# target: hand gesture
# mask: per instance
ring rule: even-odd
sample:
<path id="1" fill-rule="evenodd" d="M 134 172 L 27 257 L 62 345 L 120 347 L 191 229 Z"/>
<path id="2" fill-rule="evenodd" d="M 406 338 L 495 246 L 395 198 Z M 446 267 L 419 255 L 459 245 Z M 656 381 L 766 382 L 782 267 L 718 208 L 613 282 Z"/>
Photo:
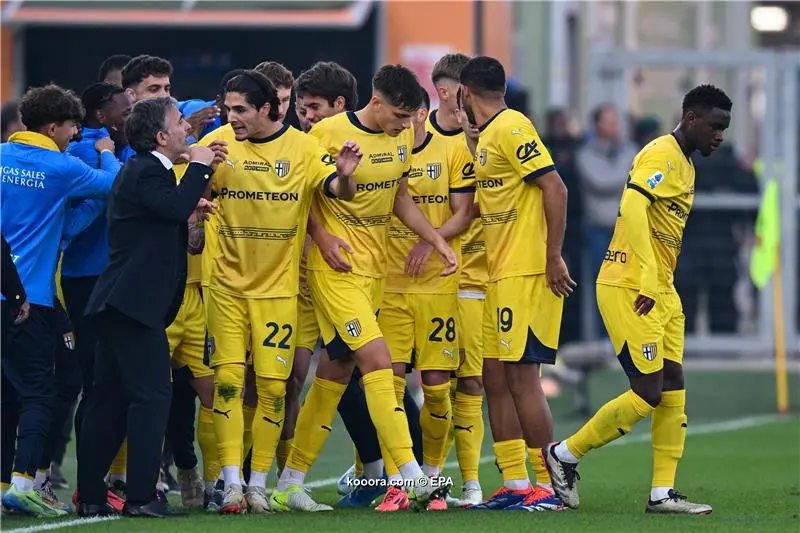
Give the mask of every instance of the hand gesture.
<path id="1" fill-rule="evenodd" d="M 414 277 L 420 274 L 423 269 L 425 264 L 433 252 L 434 248 L 430 244 L 425 241 L 420 241 L 411 250 L 406 260 L 405 271 L 407 275 Z"/>
<path id="2" fill-rule="evenodd" d="M 439 254 L 445 267 L 441 275 L 444 276 L 448 276 L 456 272 L 458 268 L 458 262 L 456 254 L 450 246 L 444 239 L 440 239 L 438 243 L 435 247 L 436 252 Z"/>
<path id="3" fill-rule="evenodd" d="M 211 215 L 215 213 L 219 206 L 215 203 L 201 197 L 196 207 L 189 220 L 195 223 L 201 221 L 205 221 L 209 219 Z"/>
<path id="4" fill-rule="evenodd" d="M 352 266 L 346 261 L 339 249 L 344 249 L 348 254 L 352 254 L 353 251 L 347 242 L 325 231 L 320 231 L 315 240 L 323 258 L 328 265 L 334 270 L 338 272 L 351 272 Z"/>
<path id="5" fill-rule="evenodd" d="M 577 284 L 570 276 L 566 264 L 561 256 L 552 258 L 548 258 L 546 264 L 546 273 L 547 287 L 557 296 L 568 297 L 573 291 Z"/>
<path id="6" fill-rule="evenodd" d="M 189 149 L 189 158 L 190 162 L 197 162 L 210 167 L 216 155 L 214 151 L 209 147 L 197 145 L 192 145 Z"/>
<path id="7" fill-rule="evenodd" d="M 357 143 L 350 141 L 346 141 L 339 152 L 336 158 L 336 166 L 338 176 L 350 177 L 355 171 L 363 155 Z"/>
<path id="8" fill-rule="evenodd" d="M 215 105 L 211 105 L 211 106 L 197 110 L 185 120 L 191 125 L 190 135 L 198 138 L 202 132 L 203 128 L 207 125 L 212 123 L 220 114 L 219 108 Z"/>
<path id="9" fill-rule="evenodd" d="M 30 312 L 30 304 L 28 300 L 27 300 L 22 303 L 16 316 L 14 322 L 15 325 L 18 325 L 24 322 L 29 318 Z"/>
<path id="10" fill-rule="evenodd" d="M 639 316 L 645 316 L 652 310 L 655 305 L 655 300 L 642 294 L 639 294 L 636 299 L 634 303 L 634 312 Z"/>
<path id="11" fill-rule="evenodd" d="M 216 170 L 220 164 L 224 163 L 227 159 L 228 152 L 227 147 L 227 142 L 220 140 L 216 140 L 209 144 L 207 148 L 211 149 L 214 154 L 214 158 L 211 164 L 212 169 Z"/>
<path id="12" fill-rule="evenodd" d="M 113 140 L 109 137 L 104 137 L 97 140 L 94 146 L 98 153 L 101 153 L 106 150 L 110 151 L 113 153 L 115 149 L 115 144 Z"/>

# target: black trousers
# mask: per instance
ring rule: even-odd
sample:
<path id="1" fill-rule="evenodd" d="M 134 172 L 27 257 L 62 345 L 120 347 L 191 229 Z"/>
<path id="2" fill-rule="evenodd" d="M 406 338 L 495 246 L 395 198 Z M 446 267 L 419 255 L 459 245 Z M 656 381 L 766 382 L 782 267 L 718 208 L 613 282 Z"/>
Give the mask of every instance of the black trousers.
<path id="1" fill-rule="evenodd" d="M 92 276 L 90 277 L 61 277 L 61 284 L 67 311 L 71 319 L 75 334 L 76 342 L 74 357 L 80 370 L 82 395 L 75 412 L 75 423 L 76 451 L 80 444 L 81 427 L 94 384 L 94 369 L 99 340 L 96 321 L 86 318 L 84 314 L 87 304 L 98 277 Z"/>
<path id="2" fill-rule="evenodd" d="M 195 468 L 198 462 L 194 446 L 195 434 L 196 393 L 191 384 L 193 376 L 188 366 L 172 371 L 172 396 L 165 442 L 165 451 L 171 452 L 172 458 L 176 467 L 182 470 L 189 470 Z"/>
<path id="3" fill-rule="evenodd" d="M 18 417 L 16 450 L 3 444 L 3 452 L 6 456 L 11 450 L 14 454 L 13 471 L 33 476 L 40 465 L 51 423 L 53 405 L 55 400 L 54 363 L 57 340 L 53 309 L 32 304 L 29 318 L 20 325 L 15 325 L 7 303 L 3 301 L 0 313 L 2 322 L 2 359 L 2 428 L 4 432 L 4 441 L 13 434 L 14 417 Z M 7 456 L 4 461 L 7 470 L 9 460 Z"/>
<path id="4" fill-rule="evenodd" d="M 104 477 L 124 438 L 128 438 L 127 501 L 132 505 L 142 505 L 153 500 L 161 461 L 162 443 L 165 435 L 171 400 L 169 349 L 165 330 L 150 328 L 111 308 L 96 318 L 100 328 L 100 348 L 95 367 L 95 387 L 89 400 L 81 430 L 81 443 L 78 452 L 78 488 L 80 501 L 90 504 L 103 504 L 107 498 Z"/>

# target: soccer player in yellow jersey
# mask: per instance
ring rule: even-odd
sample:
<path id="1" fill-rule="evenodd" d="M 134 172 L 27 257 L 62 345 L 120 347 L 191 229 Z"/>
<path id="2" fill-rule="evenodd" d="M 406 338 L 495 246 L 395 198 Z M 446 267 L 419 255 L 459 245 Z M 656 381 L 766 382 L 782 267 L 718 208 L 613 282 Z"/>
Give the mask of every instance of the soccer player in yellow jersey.
<path id="1" fill-rule="evenodd" d="M 217 251 L 212 260 L 207 295 L 210 362 L 215 371 L 214 421 L 226 492 L 219 512 L 238 514 L 245 506 L 254 513 L 268 512 L 265 488 L 267 473 L 272 463 L 283 425 L 286 382 L 291 372 L 295 344 L 299 264 L 313 194 L 319 190 L 332 197 L 348 200 L 355 194 L 355 184 L 351 177 L 361 158 L 358 146 L 350 141 L 342 142 L 335 159 L 313 138 L 277 121 L 279 104 L 275 88 L 269 80 L 257 72 L 247 71 L 231 79 L 226 86 L 224 107 L 236 141 L 228 145 L 228 160 L 218 168 L 213 186 L 217 194 L 218 209 Z M 245 379 L 245 355 L 251 344 L 258 397 L 258 406 L 253 425 L 252 471 L 245 497 L 240 483 L 243 425 L 241 394 Z M 212 142 L 215 136 L 211 132 L 202 142 Z"/>
<path id="2" fill-rule="evenodd" d="M 614 233 L 598 277 L 596 286 L 598 306 L 620 363 L 629 380 L 630 390 L 607 403 L 573 436 L 545 450 L 555 489 L 569 507 L 578 508 L 579 500 L 576 484 L 578 463 L 590 450 L 599 448 L 630 432 L 634 425 L 651 415 L 651 434 L 653 453 L 653 472 L 651 490 L 646 512 L 706 515 L 712 512 L 712 506 L 692 502 L 674 490 L 677 465 L 683 454 L 687 424 L 684 381 L 682 366 L 685 318 L 673 281 L 686 223 L 693 204 L 695 189 L 695 170 L 690 156 L 696 151 L 707 157 L 718 148 L 730 123 L 732 102 L 723 91 L 710 85 L 700 85 L 686 94 L 683 101 L 681 122 L 671 134 L 657 138 L 644 147 L 635 158 L 621 201 Z"/>
<path id="3" fill-rule="evenodd" d="M 409 494 L 423 509 L 431 499 L 445 496 L 450 487 L 429 483 L 414 457 L 405 414 L 395 397 L 390 354 L 375 316 L 381 304 L 386 267 L 388 226 L 393 212 L 415 233 L 431 243 L 444 260 L 444 274 L 452 274 L 458 268 L 455 253 L 429 223 L 408 193 L 407 175 L 411 168 L 413 137 L 410 118 L 421 105 L 421 87 L 412 72 L 398 64 L 381 67 L 373 79 L 373 94 L 368 104 L 359 111 L 342 113 L 318 122 L 311 131 L 333 155 L 346 139 L 355 139 L 365 156 L 355 174 L 357 193 L 354 201 L 346 203 L 318 193 L 314 206 L 315 214 L 325 230 L 345 240 L 354 249 L 347 259 L 353 268 L 347 273 L 335 272 L 324 260 L 318 246 L 313 245 L 308 266 L 312 298 L 328 356 L 320 358 L 317 375 L 301 409 L 291 452 L 270 502 L 272 509 L 319 511 L 332 507 L 315 503 L 302 487 L 307 472 L 318 456 L 330 430 L 337 406 L 357 364 L 361 372 L 369 412 L 380 439 L 399 468 L 402 478 L 414 484 Z"/>
<path id="4" fill-rule="evenodd" d="M 301 74 L 296 81 L 295 88 L 296 101 L 295 106 L 302 128 L 306 131 L 322 119 L 346 111 L 354 111 L 357 103 L 356 82 L 352 74 L 335 62 L 318 62 Z M 314 349 L 318 343 L 320 332 L 312 303 L 307 280 L 307 259 L 311 246 L 310 235 L 306 240 L 300 264 L 300 291 L 298 298 L 297 339 L 291 378 L 287 386 L 286 401 L 286 414 L 283 431 L 276 456 L 279 471 L 283 469 L 290 450 L 300 406 L 300 395 L 305 383 Z M 331 248 L 338 255 L 339 244 L 344 242 L 323 231 L 317 232 L 316 239 L 333 239 L 332 243 L 325 242 L 320 246 L 325 249 Z M 312 216 L 312 225 L 316 221 Z"/>
<path id="5" fill-rule="evenodd" d="M 461 498 L 452 500 L 454 504 L 461 507 L 479 504 L 484 500 L 478 476 L 479 461 L 484 434 L 482 369 L 483 365 L 483 321 L 486 284 L 488 274 L 486 269 L 485 246 L 480 219 L 474 218 L 461 238 L 461 271 L 458 284 L 458 317 L 456 321 L 460 355 L 460 363 L 455 373 L 456 379 L 451 381 L 451 395 L 453 404 L 451 432 L 452 436 L 448 436 L 443 461 L 447 457 L 454 440 L 463 483 Z M 444 55 L 434 66 L 431 77 L 440 101 L 438 109 L 430 113 L 425 127 L 436 138 L 440 138 L 458 147 L 468 146 L 471 154 L 477 142 L 477 129 L 469 138 L 462 124 L 466 119 L 458 99 L 460 72 L 469 59 L 466 55 L 457 53 Z"/>
<path id="6" fill-rule="evenodd" d="M 477 194 L 484 232 L 489 280 L 487 295 L 489 314 L 483 324 L 494 332 L 493 342 L 484 346 L 484 377 L 497 462 L 503 474 L 504 486 L 486 502 L 470 509 L 549 510 L 564 507 L 550 486 L 541 450 L 552 439 L 552 423 L 548 403 L 539 383 L 540 364 L 554 364 L 558 345 L 564 297 L 570 294 L 574 285 L 561 255 L 566 219 L 566 189 L 529 118 L 505 106 L 505 71 L 498 60 L 485 56 L 471 59 L 463 68 L 460 75 L 463 105 L 469 120 L 480 128 L 475 165 Z M 536 487 L 531 486 L 525 464 L 526 445 L 536 473 Z"/>
<path id="7" fill-rule="evenodd" d="M 436 258 L 428 260 L 433 250 L 394 214 L 389 225 L 388 256 L 388 274 L 378 322 L 392 357 L 397 403 L 402 404 L 406 386 L 406 370 L 412 363 L 421 372 L 424 403 L 420 418 L 423 442 L 423 472 L 430 477 L 439 477 L 453 410 L 450 399 L 450 376 L 459 366 L 457 331 L 458 303 L 457 299 L 458 275 L 441 277 L 442 263 Z M 413 121 L 414 137 L 411 169 L 407 179 L 409 194 L 438 233 L 456 249 L 460 249 L 459 235 L 466 230 L 473 218 L 474 188 L 474 173 L 471 155 L 465 142 L 452 144 L 445 136 L 432 134 L 425 128 L 430 102 L 427 92 L 422 88 L 423 105 L 415 114 Z M 376 510 L 396 511 L 408 505 L 408 498 L 396 485 L 401 477 L 388 456 L 384 454 L 390 486 L 382 503 Z M 447 510 L 444 498 L 431 501 L 428 510 Z"/>

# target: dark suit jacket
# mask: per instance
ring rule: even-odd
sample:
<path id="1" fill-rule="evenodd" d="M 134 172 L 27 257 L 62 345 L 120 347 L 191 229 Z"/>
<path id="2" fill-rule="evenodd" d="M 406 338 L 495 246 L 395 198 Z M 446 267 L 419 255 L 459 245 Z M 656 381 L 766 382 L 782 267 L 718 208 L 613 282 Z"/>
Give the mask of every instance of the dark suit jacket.
<path id="1" fill-rule="evenodd" d="M 159 329 L 167 327 L 175 318 L 182 302 L 187 272 L 188 220 L 205 190 L 212 172 L 210 167 L 197 163 L 190 163 L 179 186 L 173 170 L 167 170 L 155 155 L 147 153 L 136 155 L 128 161 L 115 180 L 108 207 L 110 257 L 108 265 L 98 279 L 86 308 L 86 316 L 101 313 L 109 307 L 149 327 Z"/>
<path id="2" fill-rule="evenodd" d="M 25 302 L 27 297 L 22 283 L 12 257 L 12 252 L 9 245 L 3 236 L 2 239 L 2 248 L 0 252 L 2 263 L 2 274 L 0 277 L 1 286 L 0 291 L 9 303 L 14 311 L 18 310 L 20 305 Z"/>

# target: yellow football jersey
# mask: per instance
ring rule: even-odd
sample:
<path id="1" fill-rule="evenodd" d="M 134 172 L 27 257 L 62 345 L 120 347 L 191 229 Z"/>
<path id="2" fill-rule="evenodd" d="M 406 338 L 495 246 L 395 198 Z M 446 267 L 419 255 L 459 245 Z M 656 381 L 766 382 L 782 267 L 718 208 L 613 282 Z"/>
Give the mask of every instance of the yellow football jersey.
<path id="1" fill-rule="evenodd" d="M 640 193 L 650 200 L 651 205 L 647 212 L 650 229 L 650 240 L 657 263 L 659 289 L 670 289 L 673 285 L 673 277 L 682 243 L 684 229 L 693 204 L 695 188 L 695 171 L 693 163 L 685 156 L 673 135 L 669 133 L 654 140 L 644 147 L 634 159 L 626 187 L 630 191 Z M 641 266 L 630 245 L 623 219 L 618 216 L 611 242 L 608 249 L 597 280 L 600 284 L 640 289 Z"/>
<path id="2" fill-rule="evenodd" d="M 482 126 L 476 152 L 477 160 L 475 165 L 477 193 L 486 245 L 488 270 L 491 281 L 508 277 L 541 274 L 545 272 L 547 231 L 542 192 L 533 182 L 539 177 L 555 169 L 552 158 L 531 122 L 524 114 L 505 108 Z"/>
<path id="3" fill-rule="evenodd" d="M 204 247 L 201 256 L 201 285 L 207 288 L 210 284 L 212 258 L 216 256 L 219 248 L 218 243 L 219 220 L 216 214 L 212 214 L 208 220 L 204 222 Z M 216 140 L 221 140 L 230 144 L 236 142 L 234 133 L 230 124 L 226 124 L 204 136 L 201 144 L 207 145 Z M 216 197 L 211 200 L 216 202 Z"/>
<path id="4" fill-rule="evenodd" d="M 217 250 L 211 261 L 210 288 L 245 298 L 269 298 L 297 296 L 299 287 L 299 264 L 306 233 L 307 221 L 313 194 L 335 177 L 335 163 L 316 139 L 285 124 L 279 131 L 267 138 L 257 141 L 228 141 L 228 159 L 215 170 L 212 187 L 217 194 L 218 211 Z M 210 143 L 208 135 L 201 143 Z"/>
<path id="5" fill-rule="evenodd" d="M 202 262 L 202 256 L 198 254 L 198 255 L 187 254 L 187 284 L 195 284 L 201 282 Z M 188 167 L 188 163 L 180 163 L 172 166 L 179 184 Z"/>
<path id="6" fill-rule="evenodd" d="M 486 258 L 486 250 L 481 221 L 475 218 L 467 230 L 461 237 L 461 267 L 458 286 L 460 290 L 484 292 L 488 277 Z M 446 130 L 438 123 L 438 109 L 430 112 L 426 124 L 426 129 L 436 137 L 440 137 L 448 142 L 458 146 L 466 146 L 466 137 L 462 129 Z"/>
<path id="7" fill-rule="evenodd" d="M 361 124 L 354 112 L 346 112 L 322 120 L 313 127 L 310 134 L 318 138 L 334 158 L 346 141 L 355 141 L 364 155 L 354 174 L 357 187 L 356 196 L 348 202 L 328 197 L 323 191 L 316 195 L 314 208 L 320 222 L 328 232 L 346 241 L 354 251 L 352 255 L 345 254 L 354 274 L 377 278 L 385 278 L 387 271 L 387 235 L 395 198 L 400 179 L 409 173 L 411 166 L 411 153 L 414 143 L 413 129 L 409 128 L 396 137 L 392 137 L 383 132 L 372 130 Z M 308 270 L 330 270 L 315 243 L 308 261 Z"/>
<path id="8" fill-rule="evenodd" d="M 434 229 L 439 228 L 453 215 L 450 194 L 474 193 L 474 172 L 471 154 L 465 142 L 461 145 L 448 142 L 445 137 L 428 132 L 421 146 L 412 149 L 412 165 L 408 178 L 408 192 Z M 389 230 L 388 253 L 388 273 L 385 291 L 390 292 L 415 293 L 455 293 L 458 287 L 458 276 L 440 276 L 444 266 L 438 254 L 432 254 L 419 275 L 413 278 L 405 273 L 405 263 L 409 253 L 420 238 L 397 217 L 392 215 Z M 460 251 L 460 235 L 449 241 L 454 250 Z"/>

